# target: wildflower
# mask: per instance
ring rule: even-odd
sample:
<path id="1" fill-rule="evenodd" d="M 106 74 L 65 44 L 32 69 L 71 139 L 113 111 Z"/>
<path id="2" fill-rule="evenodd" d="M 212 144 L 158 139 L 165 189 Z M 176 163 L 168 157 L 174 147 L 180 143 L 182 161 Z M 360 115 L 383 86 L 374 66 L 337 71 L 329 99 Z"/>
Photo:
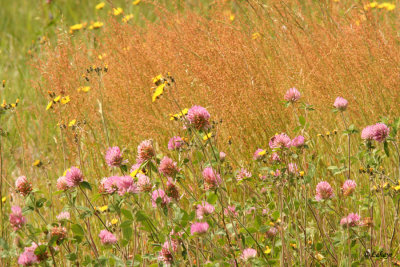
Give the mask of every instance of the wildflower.
<path id="1" fill-rule="evenodd" d="M 243 250 L 241 258 L 245 261 L 249 260 L 250 259 L 255 258 L 257 254 L 257 251 L 255 249 L 249 248 L 247 248 Z"/>
<path id="2" fill-rule="evenodd" d="M 142 1 L 140 0 L 136 0 L 132 2 L 133 5 L 137 5 Z"/>
<path id="3" fill-rule="evenodd" d="M 105 4 L 104 2 L 99 2 L 101 3 L 98 3 L 95 7 L 96 10 L 100 10 L 104 8 Z"/>
<path id="4" fill-rule="evenodd" d="M 84 24 L 80 23 L 81 24 L 77 24 L 70 26 L 70 32 L 71 34 L 75 32 L 76 31 L 78 31 L 82 29 L 83 27 L 84 29 Z"/>
<path id="5" fill-rule="evenodd" d="M 15 231 L 21 228 L 26 223 L 26 219 L 22 214 L 22 209 L 18 206 L 14 206 L 12 207 L 11 208 L 11 214 L 9 215 L 9 219 L 10 223 L 13 227 L 14 231 Z"/>
<path id="6" fill-rule="evenodd" d="M 75 126 L 76 122 L 76 119 L 74 119 L 70 121 L 68 125 L 70 127 Z"/>
<path id="7" fill-rule="evenodd" d="M 137 185 L 140 192 L 148 192 L 152 189 L 152 185 L 149 178 L 145 175 L 140 173 L 137 176 Z"/>
<path id="8" fill-rule="evenodd" d="M 266 246 L 266 248 L 264 252 L 266 254 L 270 254 L 271 252 L 271 248 L 268 246 Z"/>
<path id="9" fill-rule="evenodd" d="M 67 237 L 67 229 L 64 227 L 53 227 L 51 231 L 51 236 L 53 237 L 57 237 L 57 244 L 58 244 L 62 241 Z"/>
<path id="10" fill-rule="evenodd" d="M 129 15 L 125 15 L 122 19 L 122 22 L 126 23 L 129 22 L 133 17 L 134 19 L 134 15 L 132 14 L 127 14 Z"/>
<path id="11" fill-rule="evenodd" d="M 237 211 L 236 212 L 236 208 L 233 204 L 232 206 L 227 206 L 229 207 L 225 208 L 224 213 L 227 217 L 230 214 L 232 214 L 237 217 L 239 215 Z"/>
<path id="12" fill-rule="evenodd" d="M 117 239 L 114 234 L 104 229 L 105 230 L 101 230 L 99 236 L 100 239 L 102 244 L 105 245 L 110 245 L 117 243 Z"/>
<path id="13" fill-rule="evenodd" d="M 171 178 L 168 178 L 167 184 L 166 187 L 166 192 L 168 196 L 176 200 L 179 200 L 179 192 L 177 186 L 176 186 Z"/>
<path id="14" fill-rule="evenodd" d="M 305 138 L 304 137 L 300 135 L 300 136 L 295 137 L 291 142 L 291 146 L 297 147 L 301 147 L 303 146 L 305 142 Z"/>
<path id="15" fill-rule="evenodd" d="M 195 105 L 188 110 L 187 118 L 190 124 L 191 125 L 197 130 L 207 130 L 210 126 L 209 121 L 210 115 L 206 109 L 200 106 Z"/>
<path id="16" fill-rule="evenodd" d="M 91 87 L 90 89 L 90 86 L 85 86 L 77 88 L 77 91 L 80 92 L 81 92 L 81 91 L 86 93 L 90 91 Z"/>
<path id="17" fill-rule="evenodd" d="M 96 207 L 95 209 L 101 212 L 104 212 L 108 211 L 108 205 L 103 205 L 105 206 Z"/>
<path id="18" fill-rule="evenodd" d="M 170 120 L 177 120 L 187 115 L 188 114 L 188 110 L 190 110 L 186 108 L 184 109 L 179 113 L 175 114 L 170 114 Z M 158 77 L 154 78 L 155 79 Z"/>
<path id="19" fill-rule="evenodd" d="M 367 140 L 372 140 L 374 136 L 374 126 L 372 125 L 370 125 L 366 127 L 362 130 L 361 137 L 362 139 Z"/>
<path id="20" fill-rule="evenodd" d="M 342 218 L 340 222 L 340 225 L 344 227 L 353 227 L 359 225 L 360 217 L 358 214 L 354 213 L 350 213 L 347 217 Z"/>
<path id="21" fill-rule="evenodd" d="M 32 190 L 32 185 L 27 179 L 25 176 L 22 176 L 18 177 L 15 183 L 16 191 L 22 195 L 23 196 L 25 196 L 29 194 Z"/>
<path id="22" fill-rule="evenodd" d="M 139 192 L 139 190 L 137 186 L 134 182 L 133 178 L 130 176 L 122 176 L 117 180 L 118 194 L 121 196 L 125 195 L 127 193 L 131 193 L 135 194 Z"/>
<path id="23" fill-rule="evenodd" d="M 278 153 L 275 152 L 271 154 L 271 160 L 277 162 L 281 161 L 280 160 L 280 158 L 278 154 Z"/>
<path id="24" fill-rule="evenodd" d="M 348 101 L 345 99 L 341 97 L 337 97 L 334 103 L 334 107 L 340 111 L 344 111 L 346 110 L 348 105 Z"/>
<path id="25" fill-rule="evenodd" d="M 355 181 L 351 180 L 346 180 L 343 185 L 342 187 L 342 191 L 344 196 L 348 196 L 352 194 L 355 191 L 356 185 Z"/>
<path id="26" fill-rule="evenodd" d="M 117 146 L 113 147 L 108 148 L 108 149 L 105 156 L 106 163 L 111 167 L 119 167 L 123 163 L 123 159 L 122 154 L 119 147 Z"/>
<path id="27" fill-rule="evenodd" d="M 162 247 L 161 251 L 159 253 L 158 260 L 163 262 L 167 265 L 171 265 L 173 262 L 173 257 L 171 252 L 169 248 L 169 241 L 166 241 Z"/>
<path id="28" fill-rule="evenodd" d="M 267 230 L 266 235 L 268 238 L 272 238 L 276 236 L 278 232 L 278 229 L 274 227 L 270 227 L 268 231 Z"/>
<path id="29" fill-rule="evenodd" d="M 79 185 L 83 180 L 83 175 L 79 168 L 73 167 L 70 168 L 70 169 L 66 171 L 65 180 L 68 186 L 69 187 L 71 188 Z"/>
<path id="30" fill-rule="evenodd" d="M 112 176 L 103 179 L 100 184 L 101 184 L 101 191 L 109 194 L 113 194 L 113 193 L 118 191 L 118 184 L 120 177 L 118 176 Z"/>
<path id="31" fill-rule="evenodd" d="M 240 181 L 247 178 L 251 178 L 252 175 L 251 172 L 250 172 L 246 169 L 245 168 L 241 168 L 241 169 L 237 175 L 236 178 L 239 182 Z"/>
<path id="32" fill-rule="evenodd" d="M 291 88 L 285 93 L 284 98 L 285 100 L 292 103 L 296 102 L 300 99 L 301 95 L 299 91 L 295 88 Z"/>
<path id="33" fill-rule="evenodd" d="M 274 136 L 270 139 L 269 144 L 270 148 L 290 148 L 291 144 L 291 140 L 289 136 L 288 137 L 285 133 L 281 133 Z"/>
<path id="34" fill-rule="evenodd" d="M 18 264 L 24 266 L 31 266 L 37 263 L 39 263 L 39 259 L 38 257 L 34 252 L 36 248 L 34 249 L 33 249 L 30 247 L 26 247 L 23 253 L 21 253 L 18 259 Z"/>
<path id="35" fill-rule="evenodd" d="M 288 166 L 288 172 L 292 174 L 297 174 L 299 170 L 298 171 L 298 167 L 296 163 L 289 163 Z"/>
<path id="36" fill-rule="evenodd" d="M 123 13 L 123 9 L 119 7 L 117 8 L 113 8 L 113 14 L 114 16 L 118 16 Z"/>
<path id="37" fill-rule="evenodd" d="M 177 150 L 183 146 L 184 145 L 184 141 L 181 137 L 177 136 L 175 136 L 171 138 L 168 143 L 168 149 L 171 150 Z"/>
<path id="38" fill-rule="evenodd" d="M 51 107 L 52 109 L 53 101 L 51 101 L 47 104 L 46 109 L 46 111 L 50 109 Z"/>
<path id="39" fill-rule="evenodd" d="M 205 201 L 203 201 L 202 204 L 198 204 L 196 207 L 196 215 L 199 220 L 203 220 L 201 219 L 205 218 L 203 217 L 211 214 L 215 211 L 215 207 L 207 202 Z"/>
<path id="40" fill-rule="evenodd" d="M 318 201 L 329 199 L 333 197 L 334 196 L 332 187 L 331 186 L 328 182 L 324 181 L 320 182 L 319 182 L 316 187 L 316 195 L 315 199 Z"/>
<path id="41" fill-rule="evenodd" d="M 137 161 L 138 163 L 142 163 L 149 160 L 156 155 L 155 154 L 155 153 L 152 142 L 151 140 L 145 140 L 140 143 L 138 147 L 138 152 Z"/>
<path id="42" fill-rule="evenodd" d="M 206 141 L 212 137 L 213 137 L 213 135 L 210 131 L 210 133 L 206 134 L 203 136 L 203 140 Z"/>
<path id="43" fill-rule="evenodd" d="M 256 32 L 252 34 L 252 39 L 255 40 L 259 38 L 261 38 L 261 34 L 257 32 Z"/>
<path id="44" fill-rule="evenodd" d="M 222 181 L 219 174 L 210 167 L 208 167 L 204 169 L 202 174 L 204 179 L 205 184 L 205 188 L 206 190 L 210 189 L 214 189 L 217 188 Z"/>
<path id="45" fill-rule="evenodd" d="M 69 220 L 70 218 L 70 213 L 67 211 L 63 212 L 60 213 L 60 214 L 56 216 L 57 220 L 61 221 L 64 220 Z"/>
<path id="46" fill-rule="evenodd" d="M 264 158 L 266 154 L 266 150 L 260 148 L 256 150 L 253 155 L 253 159 L 256 160 L 260 160 Z"/>
<path id="47" fill-rule="evenodd" d="M 379 142 L 383 142 L 389 134 L 390 130 L 384 123 L 378 123 L 373 126 L 374 132 L 373 139 Z"/>
<path id="48" fill-rule="evenodd" d="M 325 258 L 322 254 L 318 253 L 315 255 L 315 258 L 319 261 L 321 261 Z"/>
<path id="49" fill-rule="evenodd" d="M 68 189 L 69 187 L 66 180 L 65 176 L 62 176 L 57 179 L 57 181 L 56 186 L 58 190 L 63 191 Z"/>
<path id="50" fill-rule="evenodd" d="M 177 167 L 177 163 L 175 162 L 170 158 L 165 156 L 161 161 L 160 163 L 159 170 L 160 173 L 168 177 L 173 177 L 181 170 Z"/>
<path id="51" fill-rule="evenodd" d="M 157 207 L 157 203 L 160 199 L 160 204 L 162 207 L 166 207 L 170 202 L 170 199 L 165 192 L 161 189 L 158 189 L 152 192 L 152 205 L 154 208 Z"/>
<path id="52" fill-rule="evenodd" d="M 90 26 L 89 27 L 90 30 L 97 29 L 98 29 L 104 26 L 104 23 L 99 21 L 95 21 L 97 22 L 92 22 Z"/>
<path id="53" fill-rule="evenodd" d="M 61 103 L 62 104 L 64 105 L 70 102 L 70 97 L 68 96 L 63 97 L 60 101 Z"/>
<path id="54" fill-rule="evenodd" d="M 209 226 L 207 222 L 196 222 L 191 225 L 191 230 L 190 228 L 191 234 L 192 235 L 199 234 L 203 234 L 207 232 L 209 228 Z"/>
<path id="55" fill-rule="evenodd" d="M 219 154 L 220 161 L 223 162 L 225 161 L 226 155 L 225 153 L 221 151 Z"/>

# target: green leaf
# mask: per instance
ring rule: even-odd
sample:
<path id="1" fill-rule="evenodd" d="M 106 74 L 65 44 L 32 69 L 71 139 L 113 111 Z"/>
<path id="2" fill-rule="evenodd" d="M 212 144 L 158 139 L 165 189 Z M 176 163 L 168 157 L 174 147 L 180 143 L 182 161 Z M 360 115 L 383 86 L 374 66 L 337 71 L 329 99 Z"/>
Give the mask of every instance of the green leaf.
<path id="1" fill-rule="evenodd" d="M 299 124 L 300 122 L 301 126 L 304 126 L 306 121 L 304 117 L 303 116 L 299 116 Z"/>
<path id="2" fill-rule="evenodd" d="M 71 253 L 67 255 L 66 254 L 66 258 L 70 261 L 75 261 L 77 259 L 77 255 L 75 253 Z"/>
<path id="3" fill-rule="evenodd" d="M 145 214 L 141 211 L 137 211 L 135 215 L 136 219 L 136 221 L 141 222 L 146 220 L 147 218 L 146 214 Z"/>
<path id="4" fill-rule="evenodd" d="M 83 188 L 87 189 L 91 191 L 92 190 L 91 185 L 86 181 L 81 182 L 80 184 L 82 187 Z"/>
<path id="5" fill-rule="evenodd" d="M 121 209 L 121 213 L 129 220 L 133 220 L 134 219 L 131 211 L 125 209 Z"/>
<path id="6" fill-rule="evenodd" d="M 210 204 L 214 205 L 218 199 L 218 198 L 217 194 L 216 194 L 212 192 L 208 195 L 207 200 L 207 202 Z"/>
<path id="7" fill-rule="evenodd" d="M 46 252 L 47 248 L 47 246 L 45 245 L 40 245 L 35 249 L 34 254 L 37 255 L 42 255 Z"/>
<path id="8" fill-rule="evenodd" d="M 75 224 L 71 226 L 71 229 L 74 234 L 78 236 L 84 236 L 84 230 L 81 225 L 77 224 Z"/>
<path id="9" fill-rule="evenodd" d="M 388 148 L 388 143 L 386 140 L 384 143 L 384 150 L 387 157 L 390 157 L 389 146 Z"/>

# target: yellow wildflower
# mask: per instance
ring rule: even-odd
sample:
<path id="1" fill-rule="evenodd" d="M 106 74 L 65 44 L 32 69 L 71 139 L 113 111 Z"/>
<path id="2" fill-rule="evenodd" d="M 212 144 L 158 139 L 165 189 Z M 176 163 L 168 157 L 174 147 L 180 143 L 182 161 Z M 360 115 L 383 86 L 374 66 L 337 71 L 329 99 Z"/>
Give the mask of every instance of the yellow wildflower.
<path id="1" fill-rule="evenodd" d="M 111 220 L 111 224 L 114 225 L 118 223 L 118 219 L 116 218 L 115 218 Z"/>
<path id="2" fill-rule="evenodd" d="M 70 29 L 69 33 L 70 32 L 72 34 L 76 31 L 78 31 L 82 29 L 83 27 L 84 29 L 84 24 L 80 23 L 78 24 L 77 24 L 70 26 L 69 30 Z"/>
<path id="3" fill-rule="evenodd" d="M 103 27 L 104 23 L 103 22 L 95 21 L 97 22 L 92 22 L 90 26 L 89 27 L 90 30 L 94 29 L 98 29 L 102 27 Z"/>
<path id="4" fill-rule="evenodd" d="M 76 123 L 76 119 L 74 119 L 70 121 L 68 125 L 70 127 L 74 126 Z"/>
<path id="5" fill-rule="evenodd" d="M 132 2 L 133 5 L 137 5 L 142 1 L 140 0 L 136 0 Z"/>
<path id="6" fill-rule="evenodd" d="M 90 90 L 90 86 L 85 86 L 77 88 L 77 91 L 79 92 L 83 91 L 81 92 L 88 92 Z"/>
<path id="7" fill-rule="evenodd" d="M 54 102 L 58 102 L 61 98 L 61 95 L 58 96 L 53 99 Z"/>
<path id="8" fill-rule="evenodd" d="M 50 109 L 51 107 L 52 109 L 53 101 L 51 101 L 47 104 L 46 111 Z"/>
<path id="9" fill-rule="evenodd" d="M 104 205 L 106 206 L 96 207 L 96 208 L 98 211 L 103 212 L 107 211 L 108 209 L 108 205 Z"/>
<path id="10" fill-rule="evenodd" d="M 36 167 L 40 167 L 42 164 L 41 160 L 38 159 L 34 161 L 32 165 L 32 166 Z"/>
<path id="11" fill-rule="evenodd" d="M 105 4 L 104 2 L 99 2 L 101 3 L 98 3 L 95 7 L 96 10 L 100 10 L 104 8 Z"/>
<path id="12" fill-rule="evenodd" d="M 123 13 L 123 9 L 119 7 L 117 8 L 113 8 L 113 15 L 116 16 L 117 16 Z"/>
<path id="13" fill-rule="evenodd" d="M 252 39 L 255 40 L 259 38 L 261 38 L 261 37 L 260 33 L 256 32 L 252 34 Z"/>
<path id="14" fill-rule="evenodd" d="M 164 83 L 160 85 L 155 89 L 155 90 L 152 97 L 152 102 L 155 102 L 156 98 L 157 99 L 163 94 L 165 85 L 167 84 Z"/>
<path id="15" fill-rule="evenodd" d="M 294 243 L 290 243 L 290 246 L 294 249 L 298 248 L 296 247 L 298 246 Z"/>
<path id="16" fill-rule="evenodd" d="M 304 175 L 304 171 L 300 171 L 300 173 L 299 173 L 302 178 Z"/>
<path id="17" fill-rule="evenodd" d="M 155 84 L 159 83 L 160 81 L 164 79 L 163 75 L 161 74 L 158 75 L 152 79 L 152 82 Z"/>
<path id="18" fill-rule="evenodd" d="M 66 104 L 70 102 L 70 97 L 68 96 L 66 96 L 61 99 L 61 104 Z"/>
<path id="19" fill-rule="evenodd" d="M 264 252 L 266 254 L 270 254 L 271 252 L 271 248 L 268 246 L 266 246 L 266 248 Z"/>
<path id="20" fill-rule="evenodd" d="M 6 82 L 5 80 L 2 80 L 2 85 L 4 89 Z"/>
<path id="21" fill-rule="evenodd" d="M 105 53 L 101 53 L 103 54 L 99 54 L 98 57 L 101 61 L 102 60 L 108 55 Z"/>
<path id="22" fill-rule="evenodd" d="M 209 139 L 214 135 L 210 132 L 211 133 L 209 133 L 205 135 L 204 134 L 203 140 L 205 141 Z"/>
<path id="23" fill-rule="evenodd" d="M 131 20 L 134 16 L 133 14 L 127 14 L 129 15 L 125 15 L 122 19 L 122 22 L 126 23 Z"/>
<path id="24" fill-rule="evenodd" d="M 231 20 L 229 21 L 234 21 L 235 17 L 235 15 L 234 14 L 230 14 L 229 19 Z"/>
<path id="25" fill-rule="evenodd" d="M 258 153 L 259 156 L 263 156 L 266 155 L 266 150 L 263 150 L 259 152 Z"/>
<path id="26" fill-rule="evenodd" d="M 8 197 L 4 196 L 2 199 L 2 202 L 5 203 L 6 202 L 6 198 Z"/>

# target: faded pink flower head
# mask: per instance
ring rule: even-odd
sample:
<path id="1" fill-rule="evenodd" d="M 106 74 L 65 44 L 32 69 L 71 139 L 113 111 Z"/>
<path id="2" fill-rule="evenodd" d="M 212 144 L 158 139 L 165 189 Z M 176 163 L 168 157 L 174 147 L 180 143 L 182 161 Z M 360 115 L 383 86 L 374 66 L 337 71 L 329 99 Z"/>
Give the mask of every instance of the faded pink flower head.
<path id="1" fill-rule="evenodd" d="M 114 234 L 104 229 L 105 230 L 101 230 L 99 236 L 100 239 L 102 244 L 105 245 L 109 245 L 117 243 L 117 239 Z"/>
<path id="2" fill-rule="evenodd" d="M 65 176 L 62 176 L 57 179 L 57 181 L 56 186 L 58 190 L 63 191 L 68 189 L 69 187 L 66 180 Z"/>
<path id="3" fill-rule="evenodd" d="M 334 107 L 341 111 L 345 111 L 346 110 L 348 105 L 348 101 L 344 98 L 342 97 L 338 97 L 335 99 L 334 106 Z"/>
<path id="4" fill-rule="evenodd" d="M 340 222 L 340 225 L 344 227 L 352 227 L 357 226 L 359 225 L 360 217 L 357 213 L 351 213 L 346 217 L 342 218 Z"/>
<path id="5" fill-rule="evenodd" d="M 27 179 L 25 176 L 19 176 L 15 182 L 16 191 L 20 193 L 23 196 L 25 196 L 29 194 L 32 190 L 32 185 Z"/>
<path id="6" fill-rule="evenodd" d="M 71 188 L 79 185 L 83 180 L 83 175 L 80 169 L 73 166 L 66 172 L 65 179 L 68 186 L 69 187 Z"/>
<path id="7" fill-rule="evenodd" d="M 176 200 L 177 201 L 179 200 L 180 196 L 178 188 L 173 181 L 172 178 L 168 178 L 167 182 L 166 191 L 167 195 L 172 198 Z"/>
<path id="8" fill-rule="evenodd" d="M 220 161 L 223 162 L 224 162 L 226 157 L 226 153 L 225 153 L 221 151 L 219 154 Z"/>
<path id="9" fill-rule="evenodd" d="M 241 257 L 242 260 L 246 261 L 250 259 L 255 258 L 257 255 L 257 251 L 255 249 L 249 248 L 247 248 L 243 250 Z"/>
<path id="10" fill-rule="evenodd" d="M 140 169 L 141 163 L 137 163 L 133 165 L 132 164 L 130 171 L 131 174 L 133 172 Z"/>
<path id="11" fill-rule="evenodd" d="M 290 148 L 291 144 L 291 140 L 289 136 L 284 133 L 282 133 L 272 137 L 269 142 L 270 149 L 271 148 Z"/>
<path id="12" fill-rule="evenodd" d="M 256 160 L 260 160 L 264 158 L 265 158 L 265 154 L 266 154 L 264 149 L 260 148 L 259 148 L 254 152 L 253 157 L 253 159 Z"/>
<path id="13" fill-rule="evenodd" d="M 295 137 L 291 142 L 291 145 L 295 147 L 301 147 L 303 146 L 305 142 L 305 138 L 304 137 L 300 135 L 300 136 Z"/>
<path id="14" fill-rule="evenodd" d="M 329 199 L 333 197 L 334 195 L 333 190 L 331 186 L 328 182 L 324 181 L 320 182 L 319 182 L 316 187 L 316 194 L 315 199 L 318 201 Z"/>
<path id="15" fill-rule="evenodd" d="M 145 175 L 141 173 L 138 173 L 136 177 L 137 177 L 137 185 L 140 192 L 147 192 L 151 191 L 151 190 L 153 186 L 151 183 L 150 178 Z"/>
<path id="16" fill-rule="evenodd" d="M 271 159 L 272 161 L 279 162 L 280 161 L 280 157 L 279 157 L 278 153 L 274 152 L 273 154 L 272 152 Z"/>
<path id="17" fill-rule="evenodd" d="M 108 149 L 105 156 L 106 163 L 111 167 L 117 167 L 121 166 L 122 163 L 123 165 L 123 159 L 122 154 L 119 147 L 118 146 L 114 146 L 109 148 Z"/>
<path id="18" fill-rule="evenodd" d="M 184 140 L 179 136 L 175 136 L 171 138 L 168 143 L 168 149 L 171 150 L 177 150 L 183 146 L 184 144 Z"/>
<path id="19" fill-rule="evenodd" d="M 10 223 L 13 227 L 14 231 L 15 231 L 21 228 L 26 222 L 26 218 L 22 215 L 22 211 L 21 207 L 17 206 L 12 206 L 11 209 L 11 214 L 9 215 L 9 219 Z"/>
<path id="20" fill-rule="evenodd" d="M 196 208 L 196 215 L 199 220 L 202 220 L 204 217 L 205 216 L 212 214 L 215 210 L 215 207 L 207 202 L 203 201 L 202 204 L 198 204 Z"/>
<path id="21" fill-rule="evenodd" d="M 291 102 L 293 103 L 298 101 L 300 99 L 301 95 L 299 91 L 295 88 L 291 88 L 285 93 L 284 98 L 286 101 Z"/>
<path id="22" fill-rule="evenodd" d="M 297 164 L 295 163 L 289 163 L 288 166 L 288 172 L 292 174 L 297 174 L 299 170 Z"/>
<path id="23" fill-rule="evenodd" d="M 278 229 L 274 227 L 270 227 L 268 231 L 267 230 L 266 235 L 268 238 L 272 238 L 276 236 L 278 232 Z"/>
<path id="24" fill-rule="evenodd" d="M 170 199 L 165 192 L 161 189 L 157 189 L 152 192 L 152 205 L 155 209 L 157 206 L 157 200 L 160 199 L 160 204 L 162 207 L 166 207 L 170 202 L 171 201 Z"/>
<path id="25" fill-rule="evenodd" d="M 363 129 L 361 134 L 361 138 L 365 140 L 372 140 L 374 136 L 374 125 L 370 125 L 368 126 L 367 126 Z"/>
<path id="26" fill-rule="evenodd" d="M 385 141 L 385 140 L 389 134 L 390 130 L 387 125 L 386 125 L 383 123 L 378 123 L 373 126 L 374 128 L 374 132 L 373 139 L 379 142 L 381 142 Z"/>
<path id="27" fill-rule="evenodd" d="M 130 176 L 121 176 L 123 177 L 119 177 L 118 182 L 117 180 L 118 193 L 121 197 L 122 196 L 126 194 L 129 193 L 135 194 L 139 192 L 138 186 L 135 183 L 132 177 Z"/>
<path id="28" fill-rule="evenodd" d="M 158 260 L 165 263 L 168 266 L 172 264 L 173 262 L 173 256 L 170 250 L 169 241 L 166 241 L 163 246 L 160 252 L 159 253 Z M 173 242 L 172 240 L 171 243 Z"/>
<path id="29" fill-rule="evenodd" d="M 226 209 L 225 207 L 224 214 L 227 216 L 231 214 L 232 214 L 237 217 L 239 215 L 237 211 L 236 212 L 236 207 L 234 205 L 230 205 L 232 206 L 228 206 Z"/>
<path id="30" fill-rule="evenodd" d="M 176 162 L 175 162 L 170 158 L 165 156 L 161 161 L 159 167 L 159 172 L 167 177 L 175 177 L 175 176 L 180 170 L 178 167 Z"/>
<path id="31" fill-rule="evenodd" d="M 357 186 L 355 181 L 351 180 L 346 180 L 343 185 L 342 187 L 342 191 L 344 196 L 348 196 L 352 194 L 355 190 L 356 186 Z"/>
<path id="32" fill-rule="evenodd" d="M 252 177 L 252 173 L 247 170 L 248 169 L 242 168 L 241 168 L 236 177 L 237 180 L 240 181 L 247 178 L 251 178 Z"/>
<path id="33" fill-rule="evenodd" d="M 209 228 L 209 226 L 207 222 L 196 222 L 192 224 L 191 227 L 190 232 L 191 230 L 191 235 L 199 234 L 203 234 L 207 232 Z"/>
<path id="34" fill-rule="evenodd" d="M 141 142 L 138 147 L 137 163 L 142 163 L 149 160 L 155 156 L 155 151 L 151 140 L 145 140 Z"/>
<path id="35" fill-rule="evenodd" d="M 207 130 L 210 126 L 209 120 L 210 116 L 210 115 L 206 109 L 200 106 L 195 105 L 188 110 L 187 118 L 190 124 L 191 125 L 197 130 Z"/>
<path id="36" fill-rule="evenodd" d="M 213 189 L 217 188 L 222 181 L 219 174 L 210 167 L 208 167 L 203 170 L 203 176 L 205 184 L 205 188 L 206 190 Z"/>
<path id="37" fill-rule="evenodd" d="M 70 218 L 70 213 L 66 211 L 65 212 L 61 212 L 60 214 L 56 216 L 57 220 L 61 221 L 64 220 L 69 220 Z"/>

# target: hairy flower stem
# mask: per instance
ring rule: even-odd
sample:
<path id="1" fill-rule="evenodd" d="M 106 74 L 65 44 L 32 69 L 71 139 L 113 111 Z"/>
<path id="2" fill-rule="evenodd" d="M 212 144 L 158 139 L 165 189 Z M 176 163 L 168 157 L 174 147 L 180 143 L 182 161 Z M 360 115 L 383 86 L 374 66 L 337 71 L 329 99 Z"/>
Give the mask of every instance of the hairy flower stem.
<path id="1" fill-rule="evenodd" d="M 347 134 L 348 134 L 348 179 L 350 179 L 351 175 L 351 139 L 349 131 Z M 344 116 L 343 111 L 340 111 L 341 116 L 346 129 L 347 131 L 348 129 L 348 127 Z"/>
<path id="2" fill-rule="evenodd" d="M 99 110 L 100 116 L 101 114 L 102 123 L 104 130 L 106 138 L 107 146 L 110 147 L 109 134 L 106 122 L 106 120 L 103 108 L 104 106 L 104 102 L 103 91 L 104 87 L 102 74 L 99 71 L 99 86 L 100 98 L 100 102 L 98 99 Z"/>

